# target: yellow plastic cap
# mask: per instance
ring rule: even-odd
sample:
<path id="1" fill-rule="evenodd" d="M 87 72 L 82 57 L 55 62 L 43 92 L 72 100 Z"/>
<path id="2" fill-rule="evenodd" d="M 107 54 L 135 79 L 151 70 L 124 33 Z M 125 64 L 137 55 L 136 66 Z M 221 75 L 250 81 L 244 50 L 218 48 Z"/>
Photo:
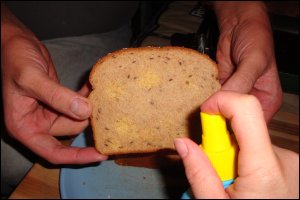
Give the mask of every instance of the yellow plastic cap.
<path id="1" fill-rule="evenodd" d="M 204 151 L 210 160 L 222 181 L 230 180 L 236 177 L 237 173 L 237 161 L 238 147 L 235 139 L 233 135 L 230 135 L 226 127 L 226 121 L 224 117 L 220 115 L 211 115 L 201 112 L 202 131 L 202 144 L 201 146 Z"/>

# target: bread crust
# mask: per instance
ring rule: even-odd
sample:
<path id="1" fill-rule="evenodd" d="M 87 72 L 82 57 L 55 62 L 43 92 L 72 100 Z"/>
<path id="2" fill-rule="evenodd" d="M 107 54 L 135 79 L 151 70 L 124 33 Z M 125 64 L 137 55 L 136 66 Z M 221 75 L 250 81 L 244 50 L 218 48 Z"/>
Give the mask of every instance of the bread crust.
<path id="1" fill-rule="evenodd" d="M 93 77 L 95 72 L 98 68 L 99 67 L 101 67 L 101 63 L 102 63 L 110 59 L 115 56 L 122 54 L 124 52 L 130 51 L 133 52 L 137 52 L 153 50 L 163 51 L 174 50 L 186 51 L 187 52 L 194 53 L 198 56 L 201 56 L 208 61 L 214 66 L 216 71 L 218 71 L 217 65 L 208 55 L 204 54 L 201 53 L 193 49 L 177 46 L 170 46 L 158 47 L 146 46 L 148 47 L 129 48 L 125 48 L 109 53 L 105 56 L 99 59 L 94 65 L 90 73 L 89 80 L 92 86 L 93 87 L 94 87 L 91 82 L 92 78 Z"/>

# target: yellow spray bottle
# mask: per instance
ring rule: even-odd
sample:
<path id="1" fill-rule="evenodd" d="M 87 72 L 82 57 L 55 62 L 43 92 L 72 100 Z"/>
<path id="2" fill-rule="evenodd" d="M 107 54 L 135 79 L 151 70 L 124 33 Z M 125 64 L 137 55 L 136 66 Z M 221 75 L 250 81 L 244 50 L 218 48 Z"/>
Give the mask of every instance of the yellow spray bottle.
<path id="1" fill-rule="evenodd" d="M 224 188 L 226 188 L 233 182 L 237 175 L 237 164 L 238 146 L 235 139 L 234 134 L 230 134 L 226 127 L 226 123 L 225 118 L 220 115 L 210 115 L 205 113 L 201 113 L 202 129 L 202 142 L 201 147 L 208 157 L 220 178 L 223 183 Z"/>
<path id="2" fill-rule="evenodd" d="M 211 115 L 200 112 L 202 127 L 202 143 L 200 146 L 205 153 L 208 157 L 221 180 L 225 189 L 226 188 L 231 184 L 232 184 L 237 175 L 237 166 L 238 146 L 234 136 L 234 134 L 230 134 L 226 127 L 226 121 L 224 117 L 220 115 Z M 182 196 L 181 199 L 191 199 L 190 191 L 186 191 Z"/>

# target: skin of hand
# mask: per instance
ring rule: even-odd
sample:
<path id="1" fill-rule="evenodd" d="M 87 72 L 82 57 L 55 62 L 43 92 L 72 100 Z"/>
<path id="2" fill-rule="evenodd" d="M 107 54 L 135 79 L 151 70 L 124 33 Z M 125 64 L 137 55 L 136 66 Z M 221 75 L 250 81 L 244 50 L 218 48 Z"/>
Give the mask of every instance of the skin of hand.
<path id="1" fill-rule="evenodd" d="M 243 93 L 252 94 L 257 97 L 261 104 L 264 111 L 264 115 L 267 122 L 269 122 L 273 116 L 278 110 L 282 103 L 282 90 L 280 85 L 274 52 L 273 39 L 272 31 L 269 20 L 266 7 L 263 2 L 233 2 L 222 1 L 218 2 L 214 2 L 213 5 L 217 17 L 220 33 L 217 49 L 216 57 L 219 71 L 219 79 L 222 85 L 222 90 L 229 90 Z"/>
<path id="2" fill-rule="evenodd" d="M 10 12 L 1 1 L 1 67 L 2 81 L 3 103 L 6 128 L 12 136 L 34 152 L 48 161 L 54 164 L 81 164 L 101 161 L 108 158 L 100 154 L 93 147 L 81 148 L 63 146 L 55 136 L 62 136 L 78 134 L 88 126 L 88 119 L 91 113 L 91 106 L 88 100 L 84 96 L 88 91 L 87 86 L 84 87 L 77 93 L 60 85 L 56 73 L 54 65 L 48 52 L 44 45 L 16 18 Z"/>
<path id="3" fill-rule="evenodd" d="M 242 94 L 230 91 L 220 91 L 210 97 L 208 101 L 201 106 L 201 111 L 210 114 L 220 114 L 229 120 L 239 146 L 238 165 L 237 177 L 232 185 L 224 189 L 221 181 L 206 155 L 200 147 L 188 138 L 181 138 L 175 139 L 174 143 L 179 155 L 182 159 L 185 167 L 185 171 L 193 192 L 196 198 L 271 198 L 278 198 L 282 199 L 291 198 L 299 198 L 299 155 L 294 152 L 274 146 L 271 143 L 266 123 L 264 119 L 263 111 L 259 102 L 255 96 L 251 95 Z"/>

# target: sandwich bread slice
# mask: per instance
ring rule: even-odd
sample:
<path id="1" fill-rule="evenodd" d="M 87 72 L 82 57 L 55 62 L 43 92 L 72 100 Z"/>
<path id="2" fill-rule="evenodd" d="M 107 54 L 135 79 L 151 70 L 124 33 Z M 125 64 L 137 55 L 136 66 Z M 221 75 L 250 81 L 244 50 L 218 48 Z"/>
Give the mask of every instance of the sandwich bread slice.
<path id="1" fill-rule="evenodd" d="M 91 123 L 96 150 L 105 155 L 110 155 L 134 153 L 148 153 L 163 150 L 175 150 L 173 140 L 177 137 L 189 137 L 193 139 L 200 137 L 200 106 L 207 98 L 220 89 L 220 85 L 217 79 L 218 75 L 217 64 L 207 56 L 191 49 L 180 47 L 143 47 L 124 49 L 111 53 L 101 59 L 94 65 L 89 78 L 93 90 L 88 97 L 93 107 L 91 118 Z"/>

